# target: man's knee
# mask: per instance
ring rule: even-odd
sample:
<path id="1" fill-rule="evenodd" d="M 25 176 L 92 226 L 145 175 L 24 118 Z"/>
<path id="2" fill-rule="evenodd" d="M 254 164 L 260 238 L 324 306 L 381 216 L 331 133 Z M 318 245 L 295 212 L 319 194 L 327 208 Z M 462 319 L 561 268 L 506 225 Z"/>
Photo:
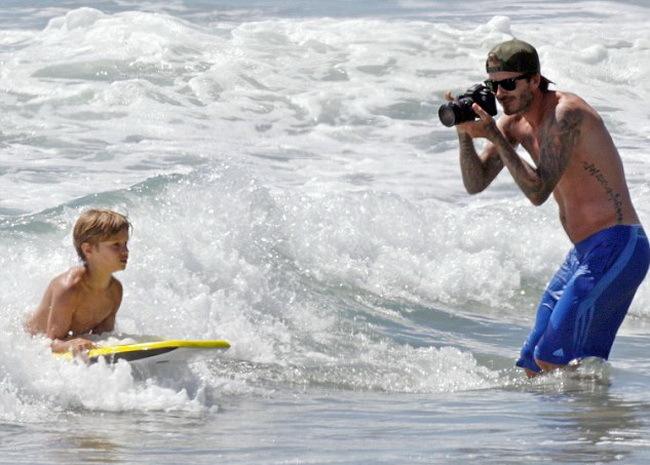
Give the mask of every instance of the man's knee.
<path id="1" fill-rule="evenodd" d="M 560 365 L 548 362 L 546 362 L 537 358 L 535 358 L 535 360 L 536 364 L 540 367 L 543 372 L 549 372 L 565 366 L 566 365 Z"/>

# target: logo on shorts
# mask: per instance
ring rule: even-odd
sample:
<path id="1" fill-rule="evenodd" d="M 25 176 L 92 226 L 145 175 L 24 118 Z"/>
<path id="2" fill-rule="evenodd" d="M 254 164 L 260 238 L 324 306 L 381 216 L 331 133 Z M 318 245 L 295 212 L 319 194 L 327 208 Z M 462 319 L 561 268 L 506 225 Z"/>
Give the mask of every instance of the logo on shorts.
<path id="1" fill-rule="evenodd" d="M 551 354 L 557 357 L 564 357 L 564 352 L 562 348 L 560 348 Z"/>

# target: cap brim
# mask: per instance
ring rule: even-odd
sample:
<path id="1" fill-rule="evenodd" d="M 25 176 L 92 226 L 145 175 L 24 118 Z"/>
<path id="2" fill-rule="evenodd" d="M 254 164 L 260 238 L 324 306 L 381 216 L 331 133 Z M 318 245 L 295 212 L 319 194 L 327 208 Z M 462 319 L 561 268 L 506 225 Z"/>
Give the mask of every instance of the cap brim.
<path id="1" fill-rule="evenodd" d="M 547 83 L 555 84 L 555 82 L 550 80 L 551 79 L 549 79 L 542 75 L 539 76 L 541 76 L 541 80 Z"/>

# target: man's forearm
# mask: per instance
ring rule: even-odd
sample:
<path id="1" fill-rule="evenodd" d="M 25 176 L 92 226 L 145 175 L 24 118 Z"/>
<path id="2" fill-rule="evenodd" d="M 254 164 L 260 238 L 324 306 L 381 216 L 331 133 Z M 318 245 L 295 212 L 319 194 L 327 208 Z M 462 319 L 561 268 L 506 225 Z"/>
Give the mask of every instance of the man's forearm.
<path id="1" fill-rule="evenodd" d="M 473 141 L 472 137 L 465 133 L 460 132 L 458 133 L 460 152 L 460 167 L 464 186 L 468 192 L 472 194 L 480 192 L 485 189 L 488 183 L 486 179 L 483 163 L 477 153 Z"/>
<path id="2" fill-rule="evenodd" d="M 489 140 L 493 143 L 502 162 L 506 166 L 517 185 L 533 204 L 539 205 L 547 199 L 550 192 L 545 192 L 543 180 L 540 177 L 536 169 L 518 155 L 514 148 L 507 140 L 500 131 L 495 131 L 491 135 Z"/>

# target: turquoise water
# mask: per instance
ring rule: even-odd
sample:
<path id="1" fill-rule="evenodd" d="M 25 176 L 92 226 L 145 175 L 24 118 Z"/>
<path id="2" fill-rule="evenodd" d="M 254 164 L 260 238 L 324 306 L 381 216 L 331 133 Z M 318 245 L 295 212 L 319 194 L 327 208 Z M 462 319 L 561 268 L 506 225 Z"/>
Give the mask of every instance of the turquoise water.
<path id="1" fill-rule="evenodd" d="M 492 45 L 514 35 L 538 45 L 544 73 L 561 88 L 578 92 L 599 110 L 621 151 L 633 200 L 645 225 L 650 218 L 649 121 L 644 102 L 650 100 L 650 35 L 645 27 L 650 9 L 638 2 L 547 2 L 542 9 L 529 1 L 454 2 L 426 1 L 382 2 L 108 2 L 5 2 L 0 16 L 0 261 L 2 340 L 0 362 L 0 463 L 233 463 L 288 464 L 645 463 L 649 460 L 650 289 L 646 281 L 639 291 L 606 365 L 592 364 L 575 373 L 528 381 L 512 365 L 532 322 L 539 294 L 569 248 L 552 203 L 534 209 L 505 173 L 481 196 L 467 196 L 460 181 L 455 133 L 436 121 L 444 90 L 460 91 L 482 78 L 483 56 Z M 33 340 L 22 332 L 21 319 L 37 302 L 50 278 L 76 262 L 69 231 L 80 211 L 93 205 L 127 212 L 134 225 L 129 268 L 117 275 L 126 290 L 118 318 L 118 334 L 231 340 L 232 348 L 218 359 L 181 366 L 84 366 L 54 361 L 42 340 Z"/>

